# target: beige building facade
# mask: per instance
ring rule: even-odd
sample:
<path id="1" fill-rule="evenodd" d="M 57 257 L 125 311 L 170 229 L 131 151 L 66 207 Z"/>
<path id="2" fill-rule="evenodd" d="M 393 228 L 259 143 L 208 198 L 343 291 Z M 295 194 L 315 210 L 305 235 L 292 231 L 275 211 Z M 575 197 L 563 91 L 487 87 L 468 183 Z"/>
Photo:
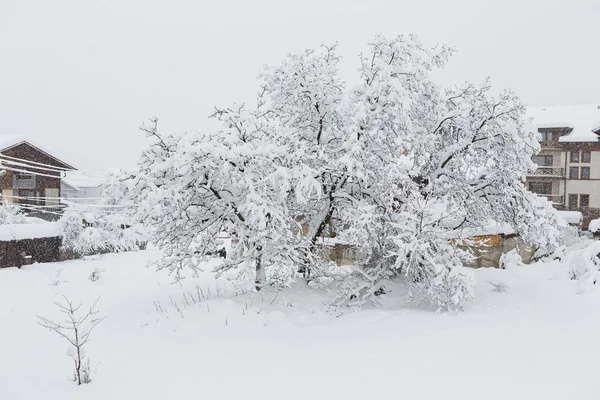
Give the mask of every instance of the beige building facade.
<path id="1" fill-rule="evenodd" d="M 583 227 L 587 228 L 589 221 L 600 217 L 600 106 L 592 105 L 588 106 L 552 107 L 528 110 L 533 123 L 528 127 L 540 133 L 541 152 L 532 158 L 539 168 L 527 177 L 526 185 L 530 191 L 546 197 L 552 202 L 557 209 L 564 210 L 581 211 L 584 217 Z"/>

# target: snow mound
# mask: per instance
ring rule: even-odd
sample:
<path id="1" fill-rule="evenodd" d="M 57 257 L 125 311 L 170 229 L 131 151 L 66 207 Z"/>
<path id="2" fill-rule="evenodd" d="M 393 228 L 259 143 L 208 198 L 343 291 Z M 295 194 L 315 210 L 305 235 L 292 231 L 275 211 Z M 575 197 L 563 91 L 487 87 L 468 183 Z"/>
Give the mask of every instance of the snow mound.
<path id="1" fill-rule="evenodd" d="M 567 223 L 572 224 L 581 224 L 583 217 L 582 213 L 578 211 L 557 211 L 557 214 L 567 222 Z"/>
<path id="2" fill-rule="evenodd" d="M 592 220 L 589 225 L 589 231 L 593 233 L 595 233 L 599 231 L 600 229 L 600 219 L 594 219 L 596 220 Z"/>

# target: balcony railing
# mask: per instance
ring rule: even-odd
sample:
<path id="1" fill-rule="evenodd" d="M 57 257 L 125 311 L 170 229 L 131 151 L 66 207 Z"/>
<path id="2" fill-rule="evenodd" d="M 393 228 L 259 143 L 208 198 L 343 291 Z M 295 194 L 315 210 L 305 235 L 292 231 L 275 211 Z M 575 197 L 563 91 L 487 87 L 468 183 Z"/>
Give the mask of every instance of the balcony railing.
<path id="1" fill-rule="evenodd" d="M 529 172 L 529 176 L 555 177 L 564 177 L 565 173 L 564 168 L 558 167 L 554 167 L 538 166 L 535 172 Z"/>
<path id="2" fill-rule="evenodd" d="M 541 148 L 544 149 L 556 149 L 560 148 L 560 146 L 558 142 L 554 141 L 541 141 L 540 144 Z"/>

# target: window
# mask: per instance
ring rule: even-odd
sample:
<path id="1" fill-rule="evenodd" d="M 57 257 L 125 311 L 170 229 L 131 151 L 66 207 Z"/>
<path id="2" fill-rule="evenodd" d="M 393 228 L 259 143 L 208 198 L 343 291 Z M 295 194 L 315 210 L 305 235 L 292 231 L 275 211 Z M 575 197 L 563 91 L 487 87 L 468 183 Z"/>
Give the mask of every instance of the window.
<path id="1" fill-rule="evenodd" d="M 587 163 L 591 162 L 591 152 L 587 151 L 583 151 L 582 154 L 582 162 Z"/>
<path id="2" fill-rule="evenodd" d="M 531 192 L 538 194 L 545 195 L 550 195 L 552 192 L 552 183 L 548 182 L 530 182 L 529 184 L 529 188 Z"/>
<path id="3" fill-rule="evenodd" d="M 45 205 L 48 206 L 58 206 L 59 204 L 59 189 L 57 188 L 46 188 L 45 191 Z"/>
<path id="4" fill-rule="evenodd" d="M 545 146 L 549 146 L 552 145 L 552 133 L 549 131 L 543 131 L 545 132 L 541 132 L 542 139 L 541 140 L 541 144 Z"/>
<path id="5" fill-rule="evenodd" d="M 589 194 L 581 194 L 580 197 L 580 206 L 581 208 L 585 208 L 589 207 Z"/>
<path id="6" fill-rule="evenodd" d="M 578 195 L 576 194 L 569 194 L 569 202 L 568 204 L 569 210 L 575 210 L 579 207 L 577 207 L 578 203 Z"/>
<path id="7" fill-rule="evenodd" d="M 540 155 L 532 157 L 532 160 L 539 166 L 551 167 L 553 164 L 553 157 L 550 155 Z"/>
<path id="8" fill-rule="evenodd" d="M 570 179 L 579 179 L 579 167 L 570 167 L 570 171 L 569 176 Z"/>
<path id="9" fill-rule="evenodd" d="M 590 179 L 590 167 L 581 167 L 581 179 Z"/>
<path id="10" fill-rule="evenodd" d="M 571 152 L 570 155 L 570 161 L 573 163 L 579 163 L 579 153 L 578 151 L 576 152 Z"/>

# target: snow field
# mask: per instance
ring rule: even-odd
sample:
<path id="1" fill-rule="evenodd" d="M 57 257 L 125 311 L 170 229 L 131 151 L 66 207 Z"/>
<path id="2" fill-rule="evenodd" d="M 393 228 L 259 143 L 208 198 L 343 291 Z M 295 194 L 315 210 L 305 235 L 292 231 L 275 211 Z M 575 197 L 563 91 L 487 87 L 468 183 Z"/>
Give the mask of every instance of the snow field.
<path id="1" fill-rule="evenodd" d="M 600 334 L 600 296 L 596 290 L 577 295 L 577 283 L 569 280 L 568 269 L 558 262 L 499 270 L 476 270 L 477 295 L 464 312 L 439 314 L 407 301 L 402 286 L 381 298 L 383 306 L 361 310 L 333 309 L 326 305 L 332 294 L 299 284 L 285 291 L 265 290 L 260 294 L 240 294 L 241 289 L 223 280 L 215 281 L 209 273 L 174 284 L 166 273 L 156 272 L 146 264 L 158 256 L 158 252 L 152 250 L 132 253 L 112 254 L 80 260 L 0 270 L 0 318 L 3 328 L 0 332 L 0 399 L 37 399 L 163 399 L 193 397 L 217 399 L 257 398 L 262 399 L 344 399 L 404 397 L 429 399 L 596 398 L 599 348 L 595 343 Z M 94 332 L 87 350 L 97 371 L 91 384 L 78 387 L 70 381 L 71 365 L 65 340 L 37 325 L 36 314 L 58 320 L 59 312 L 51 302 L 60 300 L 62 295 L 88 306 L 99 296 L 98 309 L 106 318 Z M 506 292 L 496 292 L 491 282 L 505 285 Z M 98 269 L 100 278 L 93 283 L 88 276 Z"/>

